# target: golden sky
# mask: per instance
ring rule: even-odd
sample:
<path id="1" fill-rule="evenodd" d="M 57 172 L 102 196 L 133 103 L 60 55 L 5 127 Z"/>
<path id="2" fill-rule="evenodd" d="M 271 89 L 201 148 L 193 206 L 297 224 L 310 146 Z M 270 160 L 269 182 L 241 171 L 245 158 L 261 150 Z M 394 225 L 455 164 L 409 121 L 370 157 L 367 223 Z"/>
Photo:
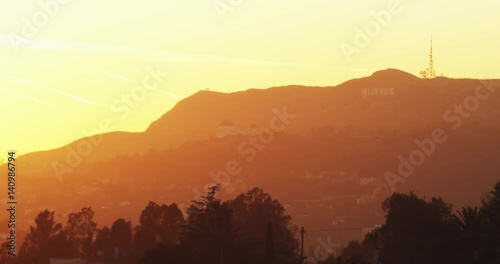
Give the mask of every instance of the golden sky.
<path id="1" fill-rule="evenodd" d="M 498 68 L 500 39 L 498 11 L 500 2 L 495 0 L 468 1 L 394 0 L 361 1 L 343 0 L 130 0 L 22 0 L 0 2 L 0 49 L 0 151 L 15 150 L 21 153 L 58 147 L 84 136 L 86 131 L 96 132 L 102 119 L 113 119 L 113 129 L 123 131 L 141 131 L 180 100 L 202 89 L 227 92 L 292 84 L 313 85 L 335 85 L 349 79 L 369 75 L 379 69 L 397 68 L 416 75 L 428 65 L 429 38 L 433 35 L 436 72 L 449 77 L 499 78 Z M 356 50 L 348 59 L 342 47 L 348 46 Z M 366 35 L 363 41 L 355 41 L 359 31 Z"/>

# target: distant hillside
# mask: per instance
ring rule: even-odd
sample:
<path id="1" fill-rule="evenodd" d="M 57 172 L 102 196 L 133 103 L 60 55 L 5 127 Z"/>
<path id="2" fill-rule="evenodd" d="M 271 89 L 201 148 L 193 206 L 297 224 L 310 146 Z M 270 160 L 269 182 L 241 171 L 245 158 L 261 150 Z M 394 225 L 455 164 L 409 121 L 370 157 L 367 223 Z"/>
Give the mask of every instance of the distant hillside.
<path id="1" fill-rule="evenodd" d="M 216 183 L 225 183 L 221 198 L 230 198 L 253 187 L 261 187 L 283 203 L 297 224 L 317 228 L 359 227 L 368 228 L 382 221 L 380 202 L 391 193 L 385 177 L 387 170 L 397 174 L 400 156 L 408 160 L 411 153 L 419 149 L 414 141 L 432 138 L 436 128 L 441 128 L 448 140 L 440 145 L 408 176 L 396 185 L 397 192 L 415 191 L 428 196 L 442 196 L 456 206 L 479 204 L 479 199 L 500 177 L 500 164 L 497 160 L 500 155 L 500 93 L 493 93 L 486 99 L 483 89 L 478 95 L 475 89 L 486 81 L 439 78 L 424 80 L 397 70 L 385 70 L 368 77 L 349 81 L 335 87 L 315 87 L 289 86 L 227 94 L 201 91 L 179 103 L 142 133 L 115 132 L 78 140 L 59 149 L 28 154 L 18 159 L 19 204 L 23 205 L 18 217 L 23 230 L 33 223 L 36 213 L 44 208 L 56 210 L 59 220 L 82 207 L 93 206 L 98 222 L 109 224 L 119 216 L 134 220 L 149 200 L 165 203 L 178 203 L 182 208 L 202 193 L 204 187 Z M 462 113 L 460 126 L 454 129 L 459 113 L 444 121 L 443 115 L 460 104 L 475 102 L 472 97 L 483 96 L 476 110 Z M 285 112 L 294 116 L 286 125 L 281 121 L 282 131 L 276 131 L 277 112 Z M 238 135 L 238 131 L 261 131 L 256 142 L 246 135 Z M 361 230 L 337 235 L 346 239 L 360 238 Z M 217 138 L 216 131 L 235 134 Z"/>
<path id="2" fill-rule="evenodd" d="M 214 137 L 219 124 L 224 120 L 231 120 L 236 124 L 246 126 L 254 125 L 258 128 L 266 127 L 273 115 L 273 108 L 282 110 L 285 106 L 287 111 L 298 116 L 287 128 L 288 133 L 303 134 L 315 128 L 330 126 L 336 129 L 352 128 L 375 131 L 382 129 L 389 131 L 409 131 L 429 126 L 442 121 L 443 113 L 457 103 L 462 103 L 467 96 L 474 95 L 476 87 L 482 83 L 478 80 L 438 78 L 425 80 L 399 70 L 390 69 L 377 72 L 368 77 L 351 80 L 337 86 L 329 87 L 286 86 L 260 90 L 253 89 L 229 94 L 207 91 L 201 91 L 183 100 L 156 121 L 144 133 L 134 133 L 116 132 L 104 134 L 102 142 L 96 146 L 92 146 L 92 154 L 84 157 L 83 161 L 96 161 L 109 159 L 121 155 L 147 152 L 151 149 L 163 150 L 178 146 L 184 142 Z M 25 164 L 45 166 L 55 161 L 66 162 L 70 150 L 76 150 L 80 142 L 90 140 L 86 137 L 63 147 L 49 151 L 26 154 L 22 159 Z M 481 103 L 481 107 L 466 121 L 499 126 L 500 96 L 496 95 Z M 389 91 L 393 94 L 383 95 Z"/>
<path id="3" fill-rule="evenodd" d="M 331 127 L 322 127 L 303 135 L 291 135 L 284 132 L 275 134 L 272 141 L 263 145 L 260 150 L 250 146 L 247 136 L 230 136 L 220 139 L 190 141 L 170 150 L 149 152 L 145 154 L 124 155 L 105 161 L 81 164 L 58 180 L 51 167 L 26 166 L 19 171 L 19 202 L 22 206 L 19 219 L 23 228 L 33 223 L 35 215 L 43 208 L 55 210 L 59 219 L 65 219 L 69 213 L 88 206 L 94 208 L 99 224 L 109 224 L 118 217 L 124 217 L 135 222 L 140 212 L 150 200 L 162 203 L 176 203 L 183 208 L 202 194 L 204 186 L 219 183 L 223 184 L 221 195 L 223 199 L 231 198 L 254 187 L 259 187 L 270 193 L 284 204 L 296 224 L 306 226 L 311 229 L 334 228 L 370 227 L 382 222 L 383 216 L 380 207 L 381 201 L 391 194 L 384 176 L 385 171 L 397 172 L 400 154 L 406 158 L 415 148 L 414 139 L 428 138 L 432 131 L 428 129 L 394 135 L 367 135 L 351 136 L 348 130 L 332 131 Z M 403 182 L 396 185 L 396 192 L 416 191 L 425 196 L 441 196 L 458 208 L 465 205 L 478 205 L 481 198 L 500 177 L 500 165 L 496 160 L 500 155 L 499 130 L 471 124 L 451 133 L 447 142 L 437 147 L 435 152 Z M 340 236 L 348 240 L 361 237 L 361 229 L 343 233 L 335 232 L 336 240 Z M 238 151 L 243 143 L 245 152 Z M 256 155 L 251 155 L 248 149 L 253 149 Z"/>

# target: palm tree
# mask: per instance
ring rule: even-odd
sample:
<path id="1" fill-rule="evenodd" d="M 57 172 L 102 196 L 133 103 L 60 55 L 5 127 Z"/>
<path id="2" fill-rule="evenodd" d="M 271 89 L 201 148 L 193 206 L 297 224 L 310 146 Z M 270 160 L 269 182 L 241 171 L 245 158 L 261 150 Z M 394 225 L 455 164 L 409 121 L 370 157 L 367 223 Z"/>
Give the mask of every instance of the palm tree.
<path id="1" fill-rule="evenodd" d="M 486 216 L 487 221 L 486 226 L 487 231 L 486 242 L 487 246 L 486 247 L 485 259 L 497 262 L 495 263 L 500 263 L 500 182 L 497 182 L 494 187 L 490 194 L 482 199 L 483 210 Z"/>
<path id="2" fill-rule="evenodd" d="M 463 232 L 468 233 L 476 233 L 484 227 L 484 220 L 485 220 L 483 211 L 477 207 L 473 208 L 469 206 L 467 207 L 463 207 L 461 211 L 457 211 L 458 216 L 455 216 L 455 219 L 459 222 L 457 222 L 459 227 Z"/>
<path id="3" fill-rule="evenodd" d="M 461 211 L 457 211 L 457 216 L 453 216 L 456 220 L 458 226 L 461 231 L 461 240 L 464 250 L 470 252 L 469 255 L 470 260 L 475 262 L 479 261 L 482 245 L 482 237 L 484 237 L 485 232 L 485 215 L 483 210 L 476 207 L 463 207 Z"/>

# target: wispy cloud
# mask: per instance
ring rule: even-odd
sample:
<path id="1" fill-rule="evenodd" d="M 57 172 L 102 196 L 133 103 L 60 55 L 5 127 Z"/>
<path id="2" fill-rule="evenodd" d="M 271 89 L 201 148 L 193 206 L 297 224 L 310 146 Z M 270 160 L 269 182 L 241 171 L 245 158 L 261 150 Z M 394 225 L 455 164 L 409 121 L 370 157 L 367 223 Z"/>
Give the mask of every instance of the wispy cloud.
<path id="1" fill-rule="evenodd" d="M 115 73 L 107 71 L 102 72 L 102 74 L 103 74 L 113 78 L 129 82 L 135 84 L 139 84 L 139 83 L 131 79 Z M 165 95 L 172 97 L 177 100 L 182 99 L 183 97 L 174 93 L 158 88 L 155 88 L 154 90 Z"/>
<path id="2" fill-rule="evenodd" d="M 11 96 L 25 100 L 34 102 L 56 108 L 56 106 L 40 99 L 27 95 L 22 94 L 5 88 L 0 87 L 0 92 L 7 94 Z"/>
<path id="3" fill-rule="evenodd" d="M 96 103 L 92 101 L 73 94 L 67 93 L 57 89 L 29 80 L 16 76 L 9 75 L 8 77 L 12 79 L 13 80 L 38 87 L 51 92 L 57 94 L 61 95 L 78 102 L 86 104 L 96 104 Z"/>
<path id="4" fill-rule="evenodd" d="M 102 71 L 104 72 L 100 72 L 103 74 L 113 78 L 125 81 L 132 83 L 137 83 L 133 80 L 128 78 L 111 72 L 107 71 Z"/>
<path id="5" fill-rule="evenodd" d="M 100 53 L 104 55 L 112 55 L 126 57 L 131 57 L 156 61 L 174 61 L 200 63 L 219 63 L 240 64 L 262 66 L 300 67 L 304 67 L 306 65 L 286 62 L 263 60 L 215 55 L 195 53 L 187 53 L 162 50 L 143 49 L 139 48 L 104 44 L 100 44 L 77 42 L 54 40 L 32 40 L 23 45 L 24 48 L 32 48 L 48 50 L 82 52 Z M 0 35 L 0 44 L 6 45 L 10 45 L 8 37 L 4 35 Z"/>

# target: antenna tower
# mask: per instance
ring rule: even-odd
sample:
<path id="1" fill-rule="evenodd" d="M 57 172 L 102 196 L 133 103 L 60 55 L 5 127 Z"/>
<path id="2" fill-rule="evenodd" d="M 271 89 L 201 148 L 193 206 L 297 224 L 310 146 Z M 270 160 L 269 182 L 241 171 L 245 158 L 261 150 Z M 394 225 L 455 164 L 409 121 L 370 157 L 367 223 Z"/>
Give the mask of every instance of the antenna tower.
<path id="1" fill-rule="evenodd" d="M 433 55 L 433 47 L 432 38 L 431 36 L 430 45 L 430 53 L 429 57 L 430 59 L 428 68 L 420 72 L 421 77 L 425 79 L 431 79 L 436 77 L 435 73 Z"/>

